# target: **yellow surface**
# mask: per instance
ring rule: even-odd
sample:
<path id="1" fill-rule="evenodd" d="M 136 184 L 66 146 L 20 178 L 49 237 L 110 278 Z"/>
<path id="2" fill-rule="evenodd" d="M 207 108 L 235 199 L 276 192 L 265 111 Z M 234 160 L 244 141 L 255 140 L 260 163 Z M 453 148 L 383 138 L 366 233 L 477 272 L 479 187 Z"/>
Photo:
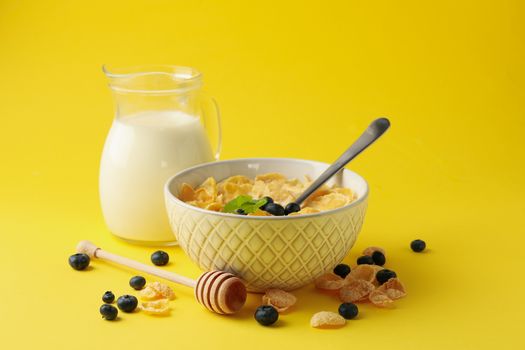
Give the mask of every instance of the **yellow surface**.
<path id="1" fill-rule="evenodd" d="M 437 349 L 524 348 L 524 229 L 525 165 L 524 8 L 522 1 L 418 1 L 264 2 L 158 1 L 9 1 L 0 1 L 0 231 L 2 236 L 1 273 L 0 340 L 4 349 L 134 349 L 171 348 L 266 349 L 270 348 Z M 364 304 L 359 318 L 342 329 L 322 331 L 309 328 L 309 317 L 318 310 L 336 310 L 339 302 L 308 287 L 298 290 L 298 307 L 271 328 L 260 327 L 251 317 L 259 297 L 251 297 L 245 310 L 238 317 L 220 317 L 204 311 L 193 300 L 190 290 L 174 285 L 177 296 L 171 317 L 155 318 L 142 314 L 123 315 L 119 322 L 106 322 L 98 315 L 101 294 L 108 289 L 120 294 L 131 292 L 127 284 L 132 272 L 95 261 L 90 271 L 74 272 L 66 263 L 78 240 L 87 238 L 112 251 L 146 262 L 153 249 L 131 246 L 111 237 L 105 227 L 98 202 L 97 183 L 99 156 L 113 116 L 112 99 L 101 70 L 101 64 L 168 63 L 195 66 L 204 72 L 207 90 L 218 99 L 224 116 L 224 159 L 257 156 L 281 156 L 333 161 L 375 116 L 390 116 L 393 126 L 389 134 L 350 166 L 369 181 L 371 188 L 369 212 L 360 238 L 345 261 L 353 263 L 360 250 L 369 245 L 381 245 L 388 251 L 388 266 L 397 271 L 410 293 L 394 310 L 380 310 Z M 173 262 L 166 268 L 195 278 L 199 272 L 178 248 L 168 248 Z M 413 238 L 426 239 L 429 249 L 425 254 L 413 254 L 407 247 Z"/>

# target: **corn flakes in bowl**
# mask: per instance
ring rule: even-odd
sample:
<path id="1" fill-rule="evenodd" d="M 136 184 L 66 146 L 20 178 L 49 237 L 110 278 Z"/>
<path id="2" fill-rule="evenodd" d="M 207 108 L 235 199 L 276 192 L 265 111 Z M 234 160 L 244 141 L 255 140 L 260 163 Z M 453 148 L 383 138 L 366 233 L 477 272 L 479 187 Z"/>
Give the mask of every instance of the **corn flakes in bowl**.
<path id="1" fill-rule="evenodd" d="M 223 205 L 246 190 L 256 197 L 262 196 L 267 189 L 259 191 L 249 179 L 262 179 L 269 174 L 279 174 L 290 183 L 277 182 L 272 192 L 280 202 L 293 201 L 299 182 L 295 179 L 316 179 L 330 164 L 307 160 L 279 158 L 247 158 L 206 163 L 185 170 L 172 177 L 165 185 L 165 200 L 171 228 L 181 247 L 191 259 L 203 270 L 221 270 L 231 272 L 245 280 L 248 290 L 261 292 L 270 289 L 292 290 L 309 283 L 339 263 L 352 247 L 362 226 L 367 205 L 368 187 L 366 182 L 361 176 L 345 168 L 327 183 L 327 189 L 338 189 L 332 197 L 345 200 L 331 208 L 322 203 L 318 207 L 285 216 L 244 215 L 222 212 Z M 228 191 L 219 191 L 218 186 L 231 186 Z M 327 203 L 334 203 L 329 197 Z M 226 183 L 222 182 L 226 179 L 231 179 Z M 300 187 L 305 186 L 306 180 Z"/>

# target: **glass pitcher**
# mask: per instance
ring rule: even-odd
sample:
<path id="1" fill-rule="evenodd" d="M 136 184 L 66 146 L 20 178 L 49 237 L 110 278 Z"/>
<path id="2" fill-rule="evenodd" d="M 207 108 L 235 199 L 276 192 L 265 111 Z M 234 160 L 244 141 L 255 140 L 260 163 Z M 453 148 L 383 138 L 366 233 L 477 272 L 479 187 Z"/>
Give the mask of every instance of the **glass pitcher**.
<path id="1" fill-rule="evenodd" d="M 106 140 L 101 160 L 99 186 L 101 204 L 105 222 L 112 233 L 121 238 L 134 243 L 152 245 L 168 245 L 175 244 L 175 237 L 171 231 L 165 209 L 163 194 L 163 187 L 168 178 L 184 168 L 218 159 L 221 143 L 219 110 L 216 103 L 213 99 L 205 97 L 201 91 L 202 75 L 193 68 L 173 66 L 146 66 L 127 68 L 115 68 L 104 66 L 103 70 L 107 77 L 116 103 L 115 117 Z M 213 152 L 208 134 L 218 145 Z"/>

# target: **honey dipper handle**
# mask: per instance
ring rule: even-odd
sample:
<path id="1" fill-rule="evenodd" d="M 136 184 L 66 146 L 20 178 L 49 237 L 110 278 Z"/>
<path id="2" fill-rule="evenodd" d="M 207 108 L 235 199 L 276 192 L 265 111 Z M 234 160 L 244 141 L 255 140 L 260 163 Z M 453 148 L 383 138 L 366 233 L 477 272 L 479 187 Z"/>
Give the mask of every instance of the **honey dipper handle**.
<path id="1" fill-rule="evenodd" d="M 102 250 L 89 241 L 83 241 L 78 244 L 77 249 L 78 252 L 84 253 L 92 257 L 113 262 L 117 264 L 121 265 L 153 275 L 160 277 L 167 280 L 193 288 L 196 286 L 196 281 L 192 279 L 148 265 Z"/>

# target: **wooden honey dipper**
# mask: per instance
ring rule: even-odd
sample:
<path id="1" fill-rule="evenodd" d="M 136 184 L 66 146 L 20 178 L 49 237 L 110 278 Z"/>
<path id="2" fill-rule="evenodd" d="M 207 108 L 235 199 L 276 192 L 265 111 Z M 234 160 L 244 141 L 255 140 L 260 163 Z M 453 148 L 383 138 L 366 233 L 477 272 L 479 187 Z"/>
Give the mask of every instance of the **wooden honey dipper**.
<path id="1" fill-rule="evenodd" d="M 220 314 L 232 314 L 240 310 L 246 301 L 247 293 L 244 283 L 237 277 L 230 273 L 222 271 L 211 271 L 203 273 L 196 281 L 192 279 L 129 259 L 103 250 L 89 241 L 85 240 L 79 242 L 76 249 L 78 253 L 83 253 L 93 258 L 110 261 L 137 270 L 180 284 L 193 288 L 197 301 L 211 311 Z"/>

